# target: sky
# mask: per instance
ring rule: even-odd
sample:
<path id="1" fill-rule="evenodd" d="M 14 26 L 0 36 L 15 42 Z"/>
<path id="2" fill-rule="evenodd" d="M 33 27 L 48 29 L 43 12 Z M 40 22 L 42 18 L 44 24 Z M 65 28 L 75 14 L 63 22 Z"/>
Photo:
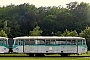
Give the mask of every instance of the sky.
<path id="1" fill-rule="evenodd" d="M 3 6 L 10 5 L 12 2 L 12 4 L 19 5 L 25 3 L 27 3 L 35 5 L 37 7 L 43 6 L 43 7 L 47 6 L 45 7 L 50 6 L 59 6 L 60 5 L 64 7 L 67 6 L 65 5 L 71 2 L 75 2 L 76 1 L 80 3 L 81 2 L 83 2 L 90 3 L 90 0 L 0 0 L 0 6 L 1 6 L 5 5 Z"/>

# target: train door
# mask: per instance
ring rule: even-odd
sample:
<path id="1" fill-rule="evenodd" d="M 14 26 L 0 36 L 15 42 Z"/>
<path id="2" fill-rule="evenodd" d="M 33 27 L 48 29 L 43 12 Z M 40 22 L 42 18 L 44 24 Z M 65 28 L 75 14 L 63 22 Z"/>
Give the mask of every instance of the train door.
<path id="1" fill-rule="evenodd" d="M 23 49 L 24 46 L 23 43 L 24 45 L 23 40 L 14 40 L 13 51 L 14 52 L 19 53 L 23 53 L 24 50 Z"/>
<path id="2" fill-rule="evenodd" d="M 77 40 L 77 53 L 80 54 L 82 53 L 82 40 Z"/>
<path id="3" fill-rule="evenodd" d="M 24 51 L 24 40 L 19 40 L 19 42 L 18 40 L 19 45 L 18 49 L 19 47 L 19 53 L 23 53 Z"/>

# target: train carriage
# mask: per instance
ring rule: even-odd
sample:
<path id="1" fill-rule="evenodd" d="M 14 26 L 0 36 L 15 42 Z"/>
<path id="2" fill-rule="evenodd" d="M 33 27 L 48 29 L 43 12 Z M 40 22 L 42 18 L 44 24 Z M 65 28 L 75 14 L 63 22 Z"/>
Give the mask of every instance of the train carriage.
<path id="1" fill-rule="evenodd" d="M 87 47 L 85 38 L 77 37 L 65 37 L 51 36 L 28 36 L 30 37 L 27 36 L 25 37 L 19 37 L 13 38 L 14 40 L 13 48 L 13 52 L 18 53 L 25 53 L 30 55 L 33 56 L 35 55 L 33 54 L 38 55 L 49 54 L 53 54 L 57 53 L 61 55 L 62 56 L 67 56 L 69 54 L 82 54 L 87 52 Z"/>
<path id="2" fill-rule="evenodd" d="M 0 37 L 0 53 L 8 53 L 9 51 L 8 38 L 4 37 Z"/>

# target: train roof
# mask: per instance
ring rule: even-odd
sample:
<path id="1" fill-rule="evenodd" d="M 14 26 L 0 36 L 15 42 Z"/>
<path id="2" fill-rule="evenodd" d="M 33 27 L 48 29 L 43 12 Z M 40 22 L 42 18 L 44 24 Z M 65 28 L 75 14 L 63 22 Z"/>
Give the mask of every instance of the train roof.
<path id="1" fill-rule="evenodd" d="M 5 37 L 4 37 L 0 37 L 0 39 L 9 39 Z"/>
<path id="2" fill-rule="evenodd" d="M 70 40 L 68 39 L 73 40 L 77 40 L 75 39 L 79 40 L 84 39 L 86 38 L 78 37 L 66 37 L 54 36 L 25 36 L 21 37 L 16 37 L 12 39 L 17 39 L 15 40 L 19 39 L 23 39 L 21 40 L 26 39 L 44 39 L 48 40 L 49 39 L 53 39 L 51 40 L 55 39 L 66 40 L 64 39 Z"/>

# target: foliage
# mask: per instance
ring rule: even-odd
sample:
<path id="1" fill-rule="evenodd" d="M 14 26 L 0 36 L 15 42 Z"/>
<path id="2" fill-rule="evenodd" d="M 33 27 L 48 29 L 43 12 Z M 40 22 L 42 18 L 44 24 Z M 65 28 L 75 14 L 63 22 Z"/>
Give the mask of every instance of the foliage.
<path id="1" fill-rule="evenodd" d="M 3 29 L 8 36 L 10 32 L 10 28 L 8 27 L 7 26 L 7 19 L 4 23 L 4 25 Z"/>
<path id="2" fill-rule="evenodd" d="M 90 27 L 86 27 L 86 29 L 80 32 L 82 33 L 78 34 L 82 37 L 87 38 L 85 39 L 90 39 Z"/>
<path id="3" fill-rule="evenodd" d="M 69 3 L 68 3 L 66 8 L 64 8 L 60 6 L 56 7 L 56 6 L 51 7 L 51 6 L 46 7 L 42 7 L 42 6 L 38 8 L 31 4 L 31 5 L 28 3 L 21 4 L 19 5 L 15 5 L 13 4 L 1 7 L 0 8 L 0 30 L 4 30 L 5 32 L 10 38 L 18 36 L 25 36 L 30 34 L 29 32 L 37 25 L 39 25 L 43 32 L 40 33 L 42 34 L 37 33 L 40 35 L 48 36 L 53 35 L 50 33 L 54 32 L 54 35 L 61 36 L 61 35 L 64 36 L 78 36 L 79 33 L 87 27 L 85 26 L 90 26 L 90 5 L 88 3 L 82 2 L 81 3 L 75 2 L 71 2 Z M 68 29 L 68 31 L 64 31 L 67 29 Z"/>
<path id="4" fill-rule="evenodd" d="M 69 33 L 69 36 L 78 36 L 78 34 L 76 30 L 72 31 Z"/>
<path id="5" fill-rule="evenodd" d="M 0 32 L 0 36 L 3 37 L 8 37 L 4 30 L 1 30 Z"/>
<path id="6" fill-rule="evenodd" d="M 80 31 L 82 32 L 78 35 L 87 39 L 87 45 L 90 46 L 90 27 L 86 27 L 86 29 L 82 31 Z M 90 49 L 90 47 L 87 48 Z"/>
<path id="7" fill-rule="evenodd" d="M 30 36 L 40 36 L 42 32 L 42 31 L 39 26 L 37 26 L 32 30 L 34 31 L 30 31 Z"/>
<path id="8" fill-rule="evenodd" d="M 78 36 L 78 34 L 76 30 L 72 31 L 71 32 L 66 29 L 66 31 L 63 31 L 65 32 L 61 35 L 64 36 Z"/>
<path id="9" fill-rule="evenodd" d="M 69 36 L 70 31 L 69 31 L 66 29 L 62 35 L 63 36 Z"/>
<path id="10" fill-rule="evenodd" d="M 62 33 L 59 31 L 58 31 L 54 34 L 57 36 L 61 36 Z"/>

